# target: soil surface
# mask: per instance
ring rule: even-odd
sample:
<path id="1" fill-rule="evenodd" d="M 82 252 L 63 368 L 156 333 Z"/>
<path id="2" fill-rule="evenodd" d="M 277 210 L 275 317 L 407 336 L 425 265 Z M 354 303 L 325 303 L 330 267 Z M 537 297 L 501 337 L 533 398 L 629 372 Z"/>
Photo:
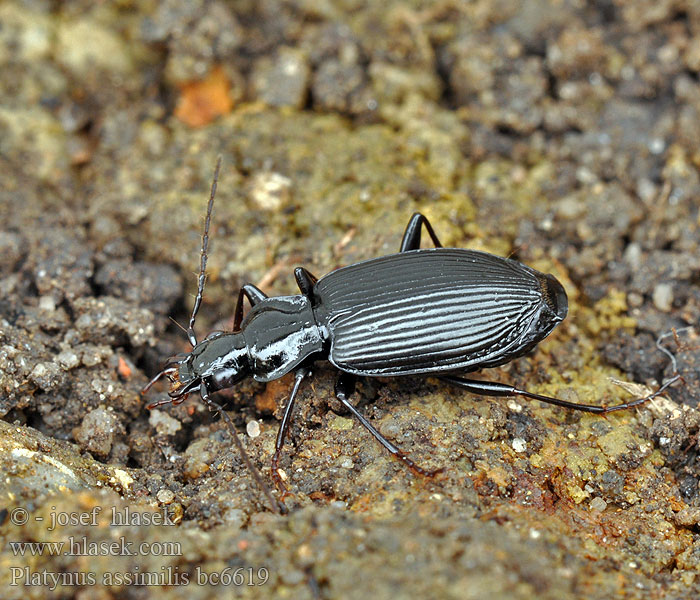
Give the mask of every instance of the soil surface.
<path id="1" fill-rule="evenodd" d="M 0 463 L 0 596 L 7 598 L 504 598 L 690 598 L 700 596 L 700 411 L 700 5 L 692 0 L 316 2 L 298 0 L 61 2 L 33 1 L 0 3 Z M 230 328 L 239 286 L 250 281 L 272 296 L 298 293 L 292 271 L 301 264 L 318 276 L 347 264 L 397 251 L 405 225 L 415 210 L 428 216 L 443 244 L 511 256 L 562 281 L 569 298 L 569 315 L 533 353 L 475 376 L 575 402 L 610 406 L 651 392 L 677 373 L 684 378 L 651 403 L 602 417 L 520 399 L 475 397 L 430 378 L 381 378 L 361 380 L 351 400 L 376 427 L 424 469 L 443 469 L 432 478 L 418 475 L 384 451 L 334 398 L 335 369 L 321 361 L 302 388 L 279 469 L 291 494 L 284 499 L 287 514 L 275 514 L 237 452 L 225 424 L 194 396 L 182 404 L 146 410 L 146 404 L 168 398 L 166 384 L 157 384 L 144 399 L 139 391 L 169 357 L 190 348 L 176 322 L 187 324 L 195 290 L 202 225 L 217 154 L 224 158 L 212 223 L 207 285 L 196 328 L 200 339 L 212 330 Z M 215 399 L 224 405 L 252 462 L 278 497 L 270 472 L 277 430 L 294 376 L 263 385 L 248 379 Z"/>

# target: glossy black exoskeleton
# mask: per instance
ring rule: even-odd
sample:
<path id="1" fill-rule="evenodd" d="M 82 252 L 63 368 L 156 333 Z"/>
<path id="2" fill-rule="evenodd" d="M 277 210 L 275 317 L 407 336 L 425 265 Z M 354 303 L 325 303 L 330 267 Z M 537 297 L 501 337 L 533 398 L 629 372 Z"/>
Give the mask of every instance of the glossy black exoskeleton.
<path id="1" fill-rule="evenodd" d="M 325 358 L 341 371 L 335 387 L 336 397 L 386 449 L 419 474 L 430 475 L 381 435 L 349 401 L 357 376 L 396 376 L 426 373 L 473 393 L 494 396 L 520 396 L 578 410 L 602 414 L 638 405 L 660 394 L 675 378 L 647 397 L 609 407 L 574 403 L 533 393 L 500 383 L 468 379 L 456 375 L 503 364 L 528 352 L 544 339 L 567 314 L 568 304 L 564 288 L 552 275 L 544 274 L 511 259 L 467 249 L 443 248 L 427 219 L 418 212 L 412 216 L 405 231 L 399 253 L 354 264 L 332 272 L 318 279 L 301 266 L 294 271 L 301 295 L 269 298 L 253 284 L 244 285 L 238 295 L 232 332 L 216 332 L 198 343 L 193 329 L 204 286 L 210 220 L 220 164 L 219 159 L 209 201 L 202 244 L 198 291 L 187 334 L 193 349 L 189 354 L 173 357 L 143 391 L 165 374 L 172 382 L 168 399 L 151 405 L 182 402 L 189 393 L 198 390 L 207 406 L 220 412 L 232 429 L 230 419 L 210 397 L 211 393 L 228 388 L 247 376 L 264 383 L 295 371 L 296 378 L 277 438 L 271 474 L 281 489 L 278 462 L 298 389 L 314 361 Z M 237 445 L 251 471 L 271 502 L 275 504 L 234 433 Z M 436 248 L 420 249 L 422 226 L 427 232 Z M 252 308 L 243 320 L 243 297 L 248 298 Z"/>

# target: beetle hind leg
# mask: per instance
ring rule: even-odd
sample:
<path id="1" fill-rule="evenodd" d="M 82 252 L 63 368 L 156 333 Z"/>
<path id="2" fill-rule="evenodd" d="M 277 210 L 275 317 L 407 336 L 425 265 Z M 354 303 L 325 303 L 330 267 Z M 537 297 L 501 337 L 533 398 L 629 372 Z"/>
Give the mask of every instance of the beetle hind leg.
<path id="1" fill-rule="evenodd" d="M 627 409 L 643 404 L 661 395 L 667 388 L 680 379 L 680 375 L 677 374 L 661 386 L 658 390 L 647 396 L 635 399 L 614 406 L 584 404 L 565 401 L 557 398 L 533 393 L 510 386 L 502 383 L 467 379 L 454 376 L 440 376 L 440 380 L 473 393 L 488 396 L 519 396 L 574 410 L 604 415 L 609 413 Z"/>
<path id="2" fill-rule="evenodd" d="M 418 475 L 429 477 L 436 475 L 443 470 L 442 468 L 435 470 L 428 470 L 418 465 L 394 444 L 388 440 L 350 403 L 348 399 L 354 391 L 356 378 L 352 375 L 345 373 L 341 373 L 335 385 L 335 394 L 338 399 L 359 421 L 372 435 L 381 445 L 395 457 L 400 460 L 413 472 Z"/>
<path id="3" fill-rule="evenodd" d="M 411 250 L 416 250 L 420 248 L 422 228 L 424 226 L 436 248 L 441 248 L 442 246 L 430 223 L 426 217 L 420 213 L 416 212 L 411 218 L 405 230 L 400 248 L 400 252 L 405 252 Z"/>

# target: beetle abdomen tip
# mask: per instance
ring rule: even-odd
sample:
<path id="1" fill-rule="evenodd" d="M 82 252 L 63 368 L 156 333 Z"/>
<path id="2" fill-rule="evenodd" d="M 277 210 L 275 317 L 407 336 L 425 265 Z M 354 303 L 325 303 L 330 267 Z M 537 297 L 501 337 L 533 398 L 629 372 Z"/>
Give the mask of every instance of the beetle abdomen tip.
<path id="1" fill-rule="evenodd" d="M 544 278 L 540 279 L 543 295 L 546 303 L 559 320 L 563 320 L 566 316 L 568 312 L 568 299 L 565 291 L 562 285 L 553 275 L 545 274 Z"/>

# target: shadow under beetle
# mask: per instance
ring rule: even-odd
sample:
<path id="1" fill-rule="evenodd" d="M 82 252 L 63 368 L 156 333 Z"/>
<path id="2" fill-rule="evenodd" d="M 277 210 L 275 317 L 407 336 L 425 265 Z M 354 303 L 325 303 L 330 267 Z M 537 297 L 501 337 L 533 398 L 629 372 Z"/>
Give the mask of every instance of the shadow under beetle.
<path id="1" fill-rule="evenodd" d="M 603 414 L 636 406 L 656 397 L 680 377 L 676 375 L 651 395 L 610 407 L 575 403 L 518 389 L 502 383 L 468 379 L 455 375 L 501 365 L 527 353 L 543 340 L 568 313 L 566 291 L 554 276 L 539 272 L 516 261 L 473 250 L 442 247 L 428 219 L 416 212 L 408 223 L 398 253 L 343 267 L 319 279 L 300 266 L 294 272 L 301 294 L 270 298 L 254 285 L 246 283 L 238 293 L 232 332 L 214 332 L 198 342 L 193 328 L 204 290 L 210 223 L 221 161 L 219 156 L 209 199 L 200 254 L 198 289 L 187 332 L 193 351 L 170 358 L 162 370 L 142 389 L 144 394 L 162 375 L 171 381 L 169 398 L 151 404 L 148 408 L 182 401 L 196 390 L 210 409 L 219 412 L 228 425 L 243 460 L 275 510 L 285 510 L 276 502 L 247 456 L 227 414 L 210 397 L 211 393 L 233 386 L 248 375 L 263 383 L 295 371 L 295 381 L 278 433 L 271 474 L 282 494 L 287 494 L 277 467 L 299 386 L 315 360 L 327 359 L 340 371 L 334 390 L 337 398 L 388 451 L 422 476 L 435 474 L 420 467 L 387 439 L 349 402 L 358 376 L 430 375 L 473 393 L 491 396 L 519 396 L 582 411 Z M 426 250 L 419 247 L 424 226 L 435 247 Z M 244 296 L 252 307 L 243 319 Z"/>

